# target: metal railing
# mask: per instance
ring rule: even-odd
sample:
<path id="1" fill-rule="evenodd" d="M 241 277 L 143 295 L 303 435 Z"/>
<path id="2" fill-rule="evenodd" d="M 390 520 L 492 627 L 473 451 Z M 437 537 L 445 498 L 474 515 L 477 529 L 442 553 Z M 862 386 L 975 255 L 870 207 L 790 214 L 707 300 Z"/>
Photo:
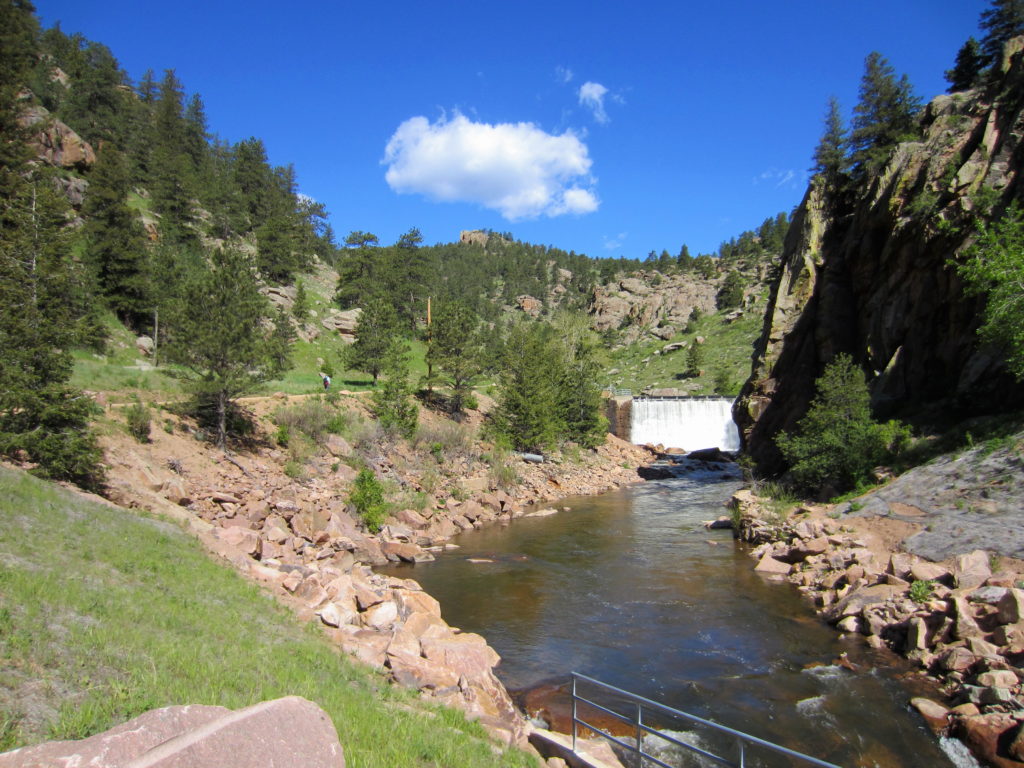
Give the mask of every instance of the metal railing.
<path id="1" fill-rule="evenodd" d="M 717 763 L 732 768 L 746 768 L 746 746 L 750 745 L 793 758 L 810 765 L 825 768 L 841 768 L 836 765 L 792 750 L 690 714 L 674 709 L 578 673 L 572 672 L 572 747 L 574 754 L 577 749 L 578 726 L 583 726 L 636 755 L 636 768 L 642 768 L 645 760 L 664 768 L 675 767 L 644 751 L 643 736 L 649 734 Z M 644 723 L 644 710 L 684 720 L 690 723 L 706 727 L 735 741 L 739 757 L 735 761 L 713 753 L 694 744 L 689 744 Z M 579 717 L 578 703 L 582 703 L 613 717 L 635 728 L 636 738 L 635 746 L 616 737 Z M 578 694 L 577 681 L 583 681 L 627 700 L 633 716 L 622 714 Z"/>

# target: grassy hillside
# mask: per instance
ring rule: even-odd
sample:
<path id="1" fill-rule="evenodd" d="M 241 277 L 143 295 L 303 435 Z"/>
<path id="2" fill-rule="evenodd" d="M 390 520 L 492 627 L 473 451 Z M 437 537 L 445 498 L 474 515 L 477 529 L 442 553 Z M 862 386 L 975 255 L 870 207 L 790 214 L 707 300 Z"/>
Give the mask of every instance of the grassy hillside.
<path id="1" fill-rule="evenodd" d="M 48 739 L 74 739 L 88 736 L 155 707 L 194 702 L 240 708 L 262 700 L 295 694 L 319 703 L 333 719 L 350 766 L 518 766 L 532 763 L 523 752 L 496 753 L 479 728 L 454 710 L 428 709 L 408 691 L 387 685 L 379 676 L 344 659 L 313 627 L 299 625 L 291 613 L 226 566 L 213 561 L 193 539 L 166 522 L 139 517 L 124 510 L 85 499 L 22 473 L 0 467 L 0 751 Z"/>
<path id="2" fill-rule="evenodd" d="M 647 388 L 677 388 L 693 395 L 736 395 L 749 374 L 753 344 L 761 329 L 764 304 L 762 300 L 734 320 L 734 311 L 728 310 L 705 316 L 691 323 L 688 329 L 665 341 L 647 339 L 613 350 L 608 365 L 607 386 L 632 390 L 635 394 Z M 700 365 L 701 376 L 687 375 L 689 351 L 697 338 L 703 338 L 701 346 L 702 361 Z M 667 347 L 681 342 L 685 347 L 666 352 L 662 351 Z"/>
<path id="3" fill-rule="evenodd" d="M 103 318 L 108 337 L 105 353 L 99 354 L 90 350 L 77 350 L 73 353 L 75 365 L 71 382 L 72 386 L 92 391 L 103 391 L 111 402 L 129 402 L 136 398 L 147 401 L 162 400 L 179 396 L 184 393 L 179 380 L 174 378 L 174 366 L 153 368 L 152 359 L 136 349 L 136 337 L 109 312 Z M 298 338 L 292 348 L 292 367 L 281 379 L 268 382 L 255 394 L 282 392 L 289 394 L 304 394 L 321 390 L 320 361 L 327 363 L 335 372 L 333 378 L 336 387 L 357 390 L 370 388 L 372 377 L 364 372 L 342 369 L 341 355 L 346 345 L 336 333 L 325 330 L 318 324 L 332 306 L 331 298 L 336 280 L 336 272 L 325 267 L 319 272 L 302 276 L 314 315 L 309 322 L 320 327 L 320 334 L 310 342 Z M 410 345 L 410 370 L 414 381 L 426 371 L 424 359 L 425 349 L 423 343 L 415 342 Z"/>

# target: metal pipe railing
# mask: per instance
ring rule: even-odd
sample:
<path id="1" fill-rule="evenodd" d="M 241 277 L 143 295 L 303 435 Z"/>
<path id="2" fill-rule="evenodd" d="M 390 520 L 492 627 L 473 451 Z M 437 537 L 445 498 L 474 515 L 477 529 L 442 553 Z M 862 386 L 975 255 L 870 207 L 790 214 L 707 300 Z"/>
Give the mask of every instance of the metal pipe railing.
<path id="1" fill-rule="evenodd" d="M 674 768 L 643 750 L 643 734 L 647 733 L 713 761 L 732 768 L 745 768 L 747 745 L 755 746 L 802 761 L 806 764 L 823 768 L 841 768 L 836 765 L 787 748 L 685 712 L 675 709 L 573 671 L 571 688 L 572 702 L 572 734 L 573 752 L 577 751 L 578 726 L 585 727 L 636 755 L 636 768 L 642 768 L 644 759 L 663 768 Z M 677 739 L 665 732 L 644 724 L 643 719 L 644 708 L 702 726 L 735 739 L 738 750 L 738 762 Z M 634 727 L 636 732 L 636 746 L 617 738 L 581 718 L 578 707 L 579 702 L 592 707 Z M 630 703 L 636 706 L 635 715 L 624 715 L 580 695 L 577 681 L 582 681 L 626 699 Z"/>

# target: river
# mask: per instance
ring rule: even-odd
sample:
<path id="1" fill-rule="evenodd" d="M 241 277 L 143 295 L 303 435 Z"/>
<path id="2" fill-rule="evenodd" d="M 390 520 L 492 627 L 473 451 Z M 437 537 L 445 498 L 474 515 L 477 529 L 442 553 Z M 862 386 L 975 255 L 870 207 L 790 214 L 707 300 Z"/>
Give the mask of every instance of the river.
<path id="1" fill-rule="evenodd" d="M 905 706 L 910 696 L 930 692 L 925 681 L 891 653 L 872 651 L 857 638 L 844 640 L 816 616 L 793 585 L 767 582 L 753 572 L 753 561 L 733 540 L 729 531 L 706 531 L 701 522 L 723 514 L 723 503 L 741 483 L 720 473 L 700 472 L 681 478 L 648 482 L 605 495 L 561 500 L 557 515 L 522 519 L 465 533 L 453 540 L 460 548 L 440 555 L 435 562 L 387 569 L 387 573 L 414 578 L 439 601 L 448 624 L 482 634 L 503 657 L 496 674 L 510 690 L 523 690 L 567 679 L 574 670 L 668 705 L 844 766 L 904 767 L 965 765 L 950 760 L 916 714 Z M 834 663 L 845 652 L 853 670 Z M 777 764 L 763 758 L 747 765 Z"/>

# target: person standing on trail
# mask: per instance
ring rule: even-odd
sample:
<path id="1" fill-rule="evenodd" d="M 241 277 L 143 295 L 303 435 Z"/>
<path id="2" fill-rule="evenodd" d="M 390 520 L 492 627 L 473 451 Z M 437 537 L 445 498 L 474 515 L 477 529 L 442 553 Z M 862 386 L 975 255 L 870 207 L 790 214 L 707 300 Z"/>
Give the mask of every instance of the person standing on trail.
<path id="1" fill-rule="evenodd" d="M 330 376 L 323 372 L 322 377 L 323 385 L 325 392 L 329 390 L 331 382 Z"/>

